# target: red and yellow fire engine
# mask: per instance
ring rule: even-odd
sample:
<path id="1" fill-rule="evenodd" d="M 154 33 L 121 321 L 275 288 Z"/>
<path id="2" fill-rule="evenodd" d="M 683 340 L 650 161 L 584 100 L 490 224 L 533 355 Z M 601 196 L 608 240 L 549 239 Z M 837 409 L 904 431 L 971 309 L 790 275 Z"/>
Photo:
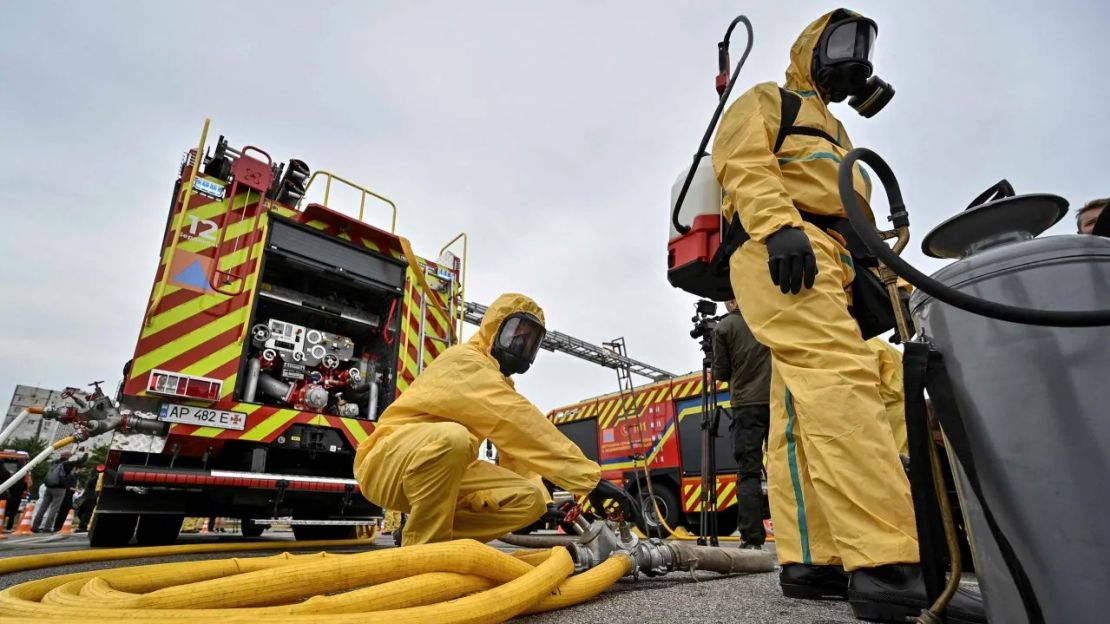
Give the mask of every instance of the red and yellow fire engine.
<path id="1" fill-rule="evenodd" d="M 702 450 L 702 391 L 704 384 L 701 373 L 692 373 L 635 388 L 633 393 L 615 393 L 593 398 L 551 411 L 547 417 L 592 459 L 601 465 L 603 477 L 636 492 L 646 493 L 643 465 L 645 459 L 650 469 L 651 483 L 660 514 L 670 527 L 685 526 L 696 532 L 702 504 L 701 490 Z M 732 455 L 726 417 L 720 424 L 720 437 L 716 437 L 718 530 L 721 535 L 727 535 L 737 530 L 736 493 L 736 464 Z M 718 383 L 718 406 L 730 406 L 726 383 Z M 650 517 L 654 512 L 651 508 L 645 510 Z"/>
<path id="2" fill-rule="evenodd" d="M 279 164 L 257 146 L 232 147 L 223 137 L 206 153 L 207 120 L 198 147 L 186 152 L 174 186 L 155 279 L 133 357 L 127 366 L 120 400 L 123 410 L 163 421 L 163 435 L 115 433 L 90 534 L 92 545 L 124 545 L 134 534 L 142 545 L 175 541 L 185 516 L 242 518 L 245 535 L 258 535 L 268 520 L 290 516 L 297 539 L 342 537 L 380 512 L 363 498 L 351 473 L 354 450 L 373 430 L 375 419 L 436 355 L 457 340 L 461 324 L 462 278 L 465 273 L 465 235 L 451 240 L 434 263 L 414 255 L 406 239 L 396 234 L 396 204 L 369 189 L 295 159 Z M 331 202 L 333 185 L 351 188 L 358 203 L 357 217 L 342 213 Z M 368 200 L 391 209 L 386 229 L 364 220 Z M 306 197 L 323 186 L 321 203 L 307 203 Z M 448 250 L 462 243 L 462 257 Z"/>

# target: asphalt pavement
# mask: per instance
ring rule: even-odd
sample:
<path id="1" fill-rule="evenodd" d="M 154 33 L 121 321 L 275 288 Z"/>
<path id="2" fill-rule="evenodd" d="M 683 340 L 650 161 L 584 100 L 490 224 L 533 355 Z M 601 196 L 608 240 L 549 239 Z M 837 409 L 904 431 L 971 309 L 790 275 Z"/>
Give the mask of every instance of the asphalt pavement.
<path id="1" fill-rule="evenodd" d="M 845 602 L 786 600 L 778 589 L 777 573 L 727 577 L 701 572 L 694 575 L 685 573 L 635 580 L 623 580 L 594 600 L 575 607 L 536 616 L 518 618 L 513 621 L 529 624 L 579 623 L 632 624 L 665 624 L 673 622 L 732 623 L 834 624 L 856 622 Z M 87 549 L 88 545 L 84 533 L 69 536 L 10 537 L 0 543 L 0 558 L 19 555 Z M 0 588 L 47 576 L 101 568 L 113 564 L 91 563 L 9 574 L 0 578 Z M 253 551 L 247 546 L 240 552 L 139 559 L 116 565 L 138 565 L 170 561 L 211 559 L 238 556 L 272 556 L 276 551 Z M 206 543 L 243 540 L 236 534 L 183 534 L 179 543 Z M 290 533 L 268 532 L 256 541 L 288 540 L 291 551 L 296 545 Z M 381 537 L 376 547 L 392 547 L 392 538 Z M 513 548 L 494 542 L 508 551 Z"/>

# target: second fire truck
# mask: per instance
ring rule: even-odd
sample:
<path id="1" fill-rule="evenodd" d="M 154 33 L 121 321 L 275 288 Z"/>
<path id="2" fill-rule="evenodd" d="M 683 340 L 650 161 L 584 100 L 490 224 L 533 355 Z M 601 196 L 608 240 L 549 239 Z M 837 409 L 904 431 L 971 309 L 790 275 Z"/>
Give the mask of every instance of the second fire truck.
<path id="1" fill-rule="evenodd" d="M 602 469 L 602 477 L 643 495 L 647 495 L 643 466 L 645 460 L 650 468 L 652 488 L 660 514 L 671 528 L 686 527 L 696 533 L 702 504 L 702 376 L 700 372 L 662 380 L 635 388 L 633 392 L 607 394 L 553 410 L 548 416 L 561 432 L 577 444 L 588 457 L 598 462 Z M 718 513 L 717 523 L 719 535 L 730 535 L 738 526 L 736 491 L 737 466 L 733 458 L 725 419 L 720 423 L 721 435 L 715 439 L 717 463 L 716 493 Z M 718 384 L 718 405 L 726 408 L 730 405 L 726 384 Z M 644 510 L 651 523 L 655 511 L 649 508 Z"/>

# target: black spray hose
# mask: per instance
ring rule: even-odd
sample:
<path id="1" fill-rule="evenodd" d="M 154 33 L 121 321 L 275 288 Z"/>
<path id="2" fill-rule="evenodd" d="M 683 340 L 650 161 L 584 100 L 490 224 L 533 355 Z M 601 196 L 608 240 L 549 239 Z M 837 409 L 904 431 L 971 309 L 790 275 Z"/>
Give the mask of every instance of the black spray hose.
<path id="1" fill-rule="evenodd" d="M 874 225 L 865 215 L 853 186 L 853 168 L 860 159 L 871 167 L 883 184 L 890 208 L 891 220 L 895 227 L 909 226 L 909 220 L 897 180 L 889 166 L 878 154 L 866 148 L 855 148 L 847 154 L 840 165 L 838 181 L 840 197 L 853 227 L 872 253 L 884 264 L 915 287 L 942 302 L 974 314 L 998 320 L 1028 325 L 1060 327 L 1089 327 L 1110 325 L 1110 310 L 1074 311 L 1047 311 L 1008 305 L 978 298 L 942 284 L 917 270 L 887 246 L 879 235 Z"/>
<path id="2" fill-rule="evenodd" d="M 676 230 L 682 234 L 690 232 L 690 226 L 679 223 L 678 216 L 701 159 L 707 155 L 706 149 L 715 130 L 725 105 L 742 68 L 752 48 L 753 42 L 753 30 L 750 22 L 746 16 L 740 15 L 731 22 L 722 41 L 718 45 L 718 54 L 719 68 L 718 83 L 719 101 L 693 159 L 692 165 L 684 182 L 672 211 L 672 223 Z M 738 23 L 743 23 L 747 31 L 747 43 L 743 54 L 725 88 L 721 91 L 722 78 L 727 75 L 729 58 L 728 51 L 732 31 Z"/>

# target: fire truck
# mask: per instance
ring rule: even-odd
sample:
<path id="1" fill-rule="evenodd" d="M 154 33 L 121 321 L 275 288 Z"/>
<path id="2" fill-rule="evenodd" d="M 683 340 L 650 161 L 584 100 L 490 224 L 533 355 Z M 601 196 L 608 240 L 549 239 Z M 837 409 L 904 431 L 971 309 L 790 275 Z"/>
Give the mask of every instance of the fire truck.
<path id="1" fill-rule="evenodd" d="M 551 411 L 547 417 L 590 458 L 599 463 L 605 478 L 648 500 L 643 463 L 648 463 L 653 494 L 660 514 L 671 528 L 684 527 L 697 533 L 702 505 L 702 391 L 704 383 L 700 372 L 674 377 L 666 377 L 629 367 L 638 363 L 623 356 L 623 340 L 619 339 L 619 361 L 610 367 L 618 370 L 621 391 L 589 399 Z M 732 455 L 727 418 L 722 418 L 715 448 L 717 461 L 716 493 L 718 533 L 728 535 L 738 529 L 736 481 L 737 465 Z M 971 552 L 960 512 L 960 502 L 954 486 L 948 486 L 948 499 L 953 509 L 965 569 L 972 570 Z M 941 468 L 948 484 L 954 483 L 938 429 L 934 435 L 942 456 Z M 717 406 L 729 408 L 730 400 L 726 382 L 717 382 Z M 764 524 L 769 536 L 773 534 L 764 474 L 763 493 Z M 629 371 L 655 378 L 656 382 L 633 388 L 628 375 Z M 654 510 L 648 506 L 644 509 L 647 527 L 653 530 L 657 524 Z"/>
<path id="2" fill-rule="evenodd" d="M 435 262 L 414 255 L 407 240 L 396 233 L 397 205 L 359 184 L 292 158 L 279 164 L 263 149 L 250 145 L 235 147 L 223 136 L 206 148 L 209 124 L 206 119 L 198 146 L 187 151 L 176 173 L 157 268 L 132 359 L 127 366 L 119 399 L 122 411 L 162 422 L 162 433 L 117 433 L 113 436 L 90 532 L 91 545 L 156 544 L 173 543 L 186 516 L 240 518 L 243 535 L 256 536 L 277 518 L 289 518 L 296 539 L 342 538 L 381 512 L 361 495 L 351 470 L 355 449 L 373 431 L 375 419 L 433 358 L 457 340 L 461 328 L 466 237 L 462 233 L 442 248 Z M 344 187 L 351 206 L 333 206 L 333 188 Z M 388 209 L 383 220 L 367 220 L 367 203 Z"/>
<path id="3" fill-rule="evenodd" d="M 696 533 L 702 504 L 702 391 L 704 384 L 701 372 L 661 379 L 654 383 L 589 399 L 551 411 L 547 417 L 590 458 L 599 463 L 603 477 L 628 489 L 635 494 L 647 495 L 643 465 L 645 461 L 650 469 L 651 483 L 659 513 L 670 527 L 686 526 Z M 715 438 L 717 465 L 716 489 L 718 530 L 720 535 L 728 535 L 737 530 L 736 462 L 733 458 L 727 429 L 728 419 L 724 418 L 720 425 L 720 436 Z M 730 404 L 726 383 L 717 383 L 717 405 L 727 408 Z M 649 526 L 653 524 L 654 510 L 649 508 L 645 510 Z"/>

